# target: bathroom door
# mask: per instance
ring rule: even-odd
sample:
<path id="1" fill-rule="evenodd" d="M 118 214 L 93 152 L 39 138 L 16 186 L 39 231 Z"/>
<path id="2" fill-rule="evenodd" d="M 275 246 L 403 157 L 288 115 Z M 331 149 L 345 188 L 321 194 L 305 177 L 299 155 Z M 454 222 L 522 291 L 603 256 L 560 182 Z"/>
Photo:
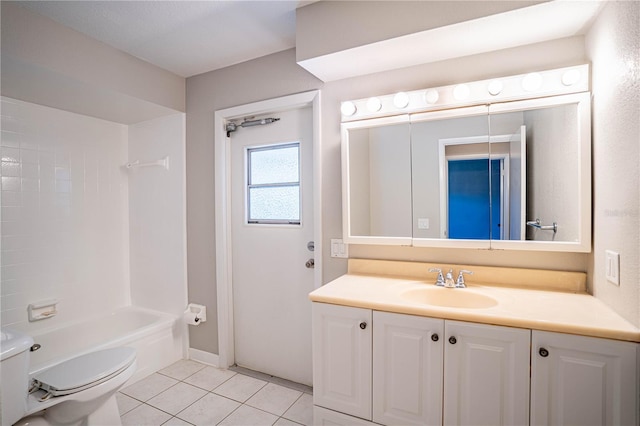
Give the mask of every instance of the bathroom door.
<path id="1" fill-rule="evenodd" d="M 500 239 L 502 202 L 501 193 L 501 182 L 502 160 L 474 159 L 470 160 L 449 160 L 447 165 L 448 181 L 448 234 L 450 239 L 490 239 L 494 235 L 496 239 Z M 491 214 L 492 210 L 497 214 Z"/>
<path id="2" fill-rule="evenodd" d="M 250 119 L 272 117 L 281 119 L 271 124 L 240 128 L 231 134 L 232 273 L 235 363 L 239 366 L 307 385 L 312 385 L 311 324 L 311 304 L 307 296 L 314 288 L 314 273 L 307 263 L 314 256 L 308 245 L 313 238 L 312 108 L 305 107 Z"/>

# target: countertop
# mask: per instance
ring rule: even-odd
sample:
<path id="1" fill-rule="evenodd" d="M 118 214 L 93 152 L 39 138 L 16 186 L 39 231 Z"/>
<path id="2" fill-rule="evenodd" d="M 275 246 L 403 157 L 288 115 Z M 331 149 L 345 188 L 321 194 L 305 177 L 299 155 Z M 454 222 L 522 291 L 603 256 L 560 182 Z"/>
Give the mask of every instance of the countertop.
<path id="1" fill-rule="evenodd" d="M 551 291 L 543 288 L 522 288 L 500 285 L 468 284 L 467 288 L 462 289 L 436 288 L 435 291 L 456 292 L 480 293 L 495 299 L 498 303 L 494 306 L 483 308 L 459 308 L 443 307 L 421 303 L 403 296 L 406 292 L 430 286 L 435 287 L 432 281 L 407 277 L 373 275 L 354 273 L 350 267 L 350 272 L 314 291 L 309 296 L 312 301 L 391 312 L 481 323 L 516 327 L 636 342 L 640 342 L 640 330 L 627 321 L 598 299 L 584 292 Z"/>

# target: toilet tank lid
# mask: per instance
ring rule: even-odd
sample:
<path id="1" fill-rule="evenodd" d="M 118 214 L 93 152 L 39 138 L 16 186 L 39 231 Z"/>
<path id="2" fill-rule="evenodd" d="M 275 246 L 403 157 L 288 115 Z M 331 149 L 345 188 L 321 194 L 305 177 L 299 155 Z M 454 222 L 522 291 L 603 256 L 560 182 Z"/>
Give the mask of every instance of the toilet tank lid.
<path id="1" fill-rule="evenodd" d="M 1 338 L 0 345 L 1 361 L 2 361 L 25 351 L 29 349 L 34 343 L 34 342 L 31 336 L 9 328 L 3 328 L 1 331 Z"/>

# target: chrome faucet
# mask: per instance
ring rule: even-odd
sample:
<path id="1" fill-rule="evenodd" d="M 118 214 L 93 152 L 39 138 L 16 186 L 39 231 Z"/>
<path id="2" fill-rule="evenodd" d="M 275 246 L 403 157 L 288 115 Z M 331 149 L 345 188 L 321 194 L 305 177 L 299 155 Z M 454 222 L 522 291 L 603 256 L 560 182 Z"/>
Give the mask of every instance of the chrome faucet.
<path id="1" fill-rule="evenodd" d="M 455 284 L 455 288 L 466 288 L 466 286 L 463 274 L 473 274 L 473 272 L 468 270 L 460 270 Z"/>
<path id="2" fill-rule="evenodd" d="M 441 287 L 445 286 L 445 281 L 444 277 L 440 268 L 431 268 L 430 267 L 429 272 L 438 272 L 438 274 L 435 285 L 437 286 L 441 286 Z"/>
<path id="3" fill-rule="evenodd" d="M 451 268 L 447 273 L 445 278 L 445 282 L 444 286 L 447 288 L 452 288 L 456 287 L 455 283 L 454 282 L 452 274 L 453 274 L 453 270 Z"/>

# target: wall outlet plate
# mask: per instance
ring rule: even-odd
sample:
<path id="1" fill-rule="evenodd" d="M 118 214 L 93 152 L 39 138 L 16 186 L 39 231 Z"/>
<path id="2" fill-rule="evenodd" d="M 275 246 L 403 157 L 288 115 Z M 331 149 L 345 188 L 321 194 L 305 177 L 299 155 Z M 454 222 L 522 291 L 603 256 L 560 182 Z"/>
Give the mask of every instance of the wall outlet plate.
<path id="1" fill-rule="evenodd" d="M 620 254 L 616 252 L 609 250 L 605 250 L 605 269 L 606 279 L 610 282 L 616 285 L 620 286 Z"/>
<path id="2" fill-rule="evenodd" d="M 331 257 L 340 258 L 348 258 L 348 244 L 345 244 L 342 239 L 331 239 Z"/>

